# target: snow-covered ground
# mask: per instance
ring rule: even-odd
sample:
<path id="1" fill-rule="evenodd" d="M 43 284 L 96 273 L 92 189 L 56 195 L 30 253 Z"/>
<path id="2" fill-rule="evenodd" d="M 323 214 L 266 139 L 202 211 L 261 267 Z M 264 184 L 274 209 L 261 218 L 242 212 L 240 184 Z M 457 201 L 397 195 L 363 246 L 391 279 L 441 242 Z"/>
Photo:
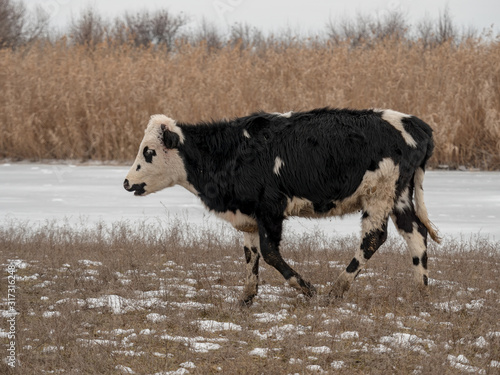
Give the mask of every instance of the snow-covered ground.
<path id="1" fill-rule="evenodd" d="M 92 225 L 98 222 L 112 223 L 118 221 L 133 222 L 178 217 L 187 222 L 197 225 L 215 225 L 220 220 L 206 211 L 197 198 L 181 187 L 174 187 L 146 197 L 136 197 L 121 188 L 124 178 L 129 168 L 125 166 L 80 166 L 60 164 L 45 164 L 5 163 L 0 165 L 0 225 L 8 225 L 19 221 L 34 224 L 52 221 L 69 224 L 76 227 Z M 431 220 L 438 226 L 442 236 L 467 239 L 478 234 L 496 241 L 500 240 L 500 172 L 473 172 L 429 171 L 426 175 L 424 185 L 426 202 Z M 300 233 L 319 228 L 326 235 L 359 233 L 359 215 L 352 215 L 344 218 L 332 218 L 317 220 L 295 218 L 289 219 L 284 230 Z M 391 223 L 390 233 L 396 232 Z"/>

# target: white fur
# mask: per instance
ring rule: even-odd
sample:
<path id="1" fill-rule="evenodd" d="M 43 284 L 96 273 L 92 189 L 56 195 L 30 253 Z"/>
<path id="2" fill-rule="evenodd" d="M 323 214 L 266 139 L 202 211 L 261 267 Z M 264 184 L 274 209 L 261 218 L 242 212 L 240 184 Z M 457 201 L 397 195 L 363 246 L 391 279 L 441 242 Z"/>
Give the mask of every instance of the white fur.
<path id="1" fill-rule="evenodd" d="M 411 197 L 409 196 L 409 192 L 408 188 L 405 188 L 401 194 L 401 195 L 396 203 L 395 208 L 396 209 L 400 212 L 402 212 L 409 208 L 411 205 L 410 201 Z"/>
<path id="2" fill-rule="evenodd" d="M 250 134 L 248 132 L 245 128 L 243 131 L 243 136 L 247 138 L 251 138 Z"/>
<path id="3" fill-rule="evenodd" d="M 293 112 L 294 111 L 288 111 L 290 112 L 283 113 L 277 112 L 273 112 L 273 114 L 278 116 L 286 118 L 290 118 L 292 116 Z"/>
<path id="4" fill-rule="evenodd" d="M 375 109 L 376 112 L 382 112 L 382 119 L 386 121 L 399 131 L 407 144 L 411 147 L 416 148 L 417 144 L 413 137 L 405 130 L 401 120 L 404 118 L 410 118 L 411 116 L 403 113 L 392 110 L 385 110 Z"/>
<path id="5" fill-rule="evenodd" d="M 418 257 L 419 261 L 418 266 L 414 266 L 414 277 L 415 281 L 419 284 L 423 284 L 423 277 L 424 275 L 428 277 L 428 270 L 423 267 L 422 262 L 422 257 L 425 251 L 426 251 L 426 247 L 423 236 L 419 232 L 417 223 L 413 222 L 413 231 L 410 233 L 398 229 L 398 231 L 405 240 L 408 246 L 411 257 Z M 392 217 L 394 223 L 396 219 Z"/>
<path id="6" fill-rule="evenodd" d="M 192 185 L 187 182 L 187 175 L 183 161 L 179 155 L 177 150 L 168 149 L 164 146 L 162 138 L 163 133 L 161 127 L 163 123 L 169 130 L 179 135 L 180 143 L 184 142 L 184 136 L 181 129 L 176 125 L 175 121 L 164 115 L 152 115 L 148 124 L 135 161 L 128 173 L 126 177 L 130 185 L 145 183 L 145 195 L 179 184 L 192 192 L 197 193 Z M 153 158 L 151 163 L 147 163 L 142 152 L 146 146 L 151 150 L 155 150 L 156 154 Z M 138 165 L 142 167 L 137 171 Z"/>
<path id="7" fill-rule="evenodd" d="M 255 296 L 258 292 L 258 288 L 259 276 L 253 273 L 253 269 L 255 264 L 258 260 L 257 256 L 261 256 L 260 245 L 260 240 L 258 232 L 244 232 L 244 246 L 250 250 L 251 259 L 246 266 L 246 280 L 243 293 L 243 300 L 245 300 L 251 296 Z M 253 252 L 252 248 L 257 249 L 257 255 Z"/>
<path id="8" fill-rule="evenodd" d="M 277 175 L 281 174 L 280 173 L 280 170 L 281 168 L 284 164 L 283 160 L 279 157 L 276 157 L 275 159 L 275 163 L 273 168 L 273 172 Z"/>
<path id="9" fill-rule="evenodd" d="M 424 198 L 423 183 L 425 172 L 422 168 L 417 168 L 414 175 L 415 195 L 415 208 L 416 214 L 421 221 L 428 230 L 429 234 L 433 240 L 439 243 L 440 242 L 440 238 L 437 230 L 429 219 L 427 210 L 424 202 Z"/>
<path id="10" fill-rule="evenodd" d="M 222 212 L 218 212 L 214 214 L 224 220 L 230 223 L 235 229 L 245 232 L 255 232 L 258 230 L 257 223 L 254 219 L 249 216 L 244 214 L 239 210 L 234 213 L 230 211 Z"/>
<path id="11" fill-rule="evenodd" d="M 181 129 L 176 125 L 176 121 L 162 114 L 156 114 L 151 116 L 147 127 L 145 133 L 147 134 L 149 128 L 151 127 L 153 130 L 153 132 L 156 132 L 156 129 L 163 124 L 166 125 L 167 129 L 172 132 L 177 133 L 180 139 L 180 143 L 183 144 L 184 142 L 184 136 Z"/>

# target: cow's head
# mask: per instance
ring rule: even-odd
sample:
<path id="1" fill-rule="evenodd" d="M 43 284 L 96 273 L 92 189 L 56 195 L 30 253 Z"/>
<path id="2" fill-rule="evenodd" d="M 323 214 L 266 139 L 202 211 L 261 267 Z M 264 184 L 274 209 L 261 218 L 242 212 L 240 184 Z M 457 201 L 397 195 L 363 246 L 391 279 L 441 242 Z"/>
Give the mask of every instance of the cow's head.
<path id="1" fill-rule="evenodd" d="M 183 184 L 187 179 L 184 164 L 178 152 L 178 148 L 184 141 L 184 137 L 181 129 L 177 126 L 175 121 L 164 115 L 152 115 L 148 124 L 135 161 L 128 173 L 124 182 L 124 187 L 127 191 L 134 192 L 135 195 L 146 195 L 177 184 Z"/>

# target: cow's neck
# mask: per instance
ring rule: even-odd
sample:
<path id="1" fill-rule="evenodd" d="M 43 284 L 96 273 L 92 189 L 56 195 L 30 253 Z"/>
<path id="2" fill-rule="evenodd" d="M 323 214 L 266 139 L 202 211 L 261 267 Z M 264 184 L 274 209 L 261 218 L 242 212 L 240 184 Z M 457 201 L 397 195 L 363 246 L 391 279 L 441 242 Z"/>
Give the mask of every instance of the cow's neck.
<path id="1" fill-rule="evenodd" d="M 179 147 L 179 152 L 184 161 L 188 180 L 188 184 L 184 187 L 202 198 L 207 195 L 218 195 L 222 196 L 225 192 L 226 184 L 234 167 L 235 156 L 240 145 L 241 137 L 238 137 L 238 128 L 223 122 L 219 123 L 193 125 L 179 124 L 184 136 L 184 141 L 183 145 Z"/>

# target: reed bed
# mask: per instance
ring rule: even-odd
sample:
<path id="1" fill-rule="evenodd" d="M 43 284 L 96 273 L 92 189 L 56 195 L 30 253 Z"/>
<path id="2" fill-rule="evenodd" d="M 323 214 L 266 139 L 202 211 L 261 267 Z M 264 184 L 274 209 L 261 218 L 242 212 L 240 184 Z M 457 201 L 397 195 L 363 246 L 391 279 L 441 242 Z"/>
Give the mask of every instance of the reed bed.
<path id="1" fill-rule="evenodd" d="M 431 125 L 435 132 L 436 149 L 430 165 L 462 166 L 490 169 L 500 169 L 500 41 L 471 40 L 460 44 L 444 43 L 430 48 L 418 42 L 409 43 L 403 40 L 387 40 L 354 48 L 347 42 L 338 44 L 299 42 L 286 45 L 278 43 L 261 48 L 245 47 L 230 44 L 214 51 L 203 42 L 195 45 L 178 43 L 174 51 L 105 42 L 92 46 L 72 45 L 63 39 L 56 43 L 0 50 L 0 157 L 14 160 L 69 159 L 110 161 L 129 161 L 134 158 L 146 124 L 151 114 L 164 113 L 180 121 L 190 122 L 246 115 L 256 110 L 275 111 L 304 110 L 323 106 L 361 108 L 389 108 L 416 115 Z"/>

